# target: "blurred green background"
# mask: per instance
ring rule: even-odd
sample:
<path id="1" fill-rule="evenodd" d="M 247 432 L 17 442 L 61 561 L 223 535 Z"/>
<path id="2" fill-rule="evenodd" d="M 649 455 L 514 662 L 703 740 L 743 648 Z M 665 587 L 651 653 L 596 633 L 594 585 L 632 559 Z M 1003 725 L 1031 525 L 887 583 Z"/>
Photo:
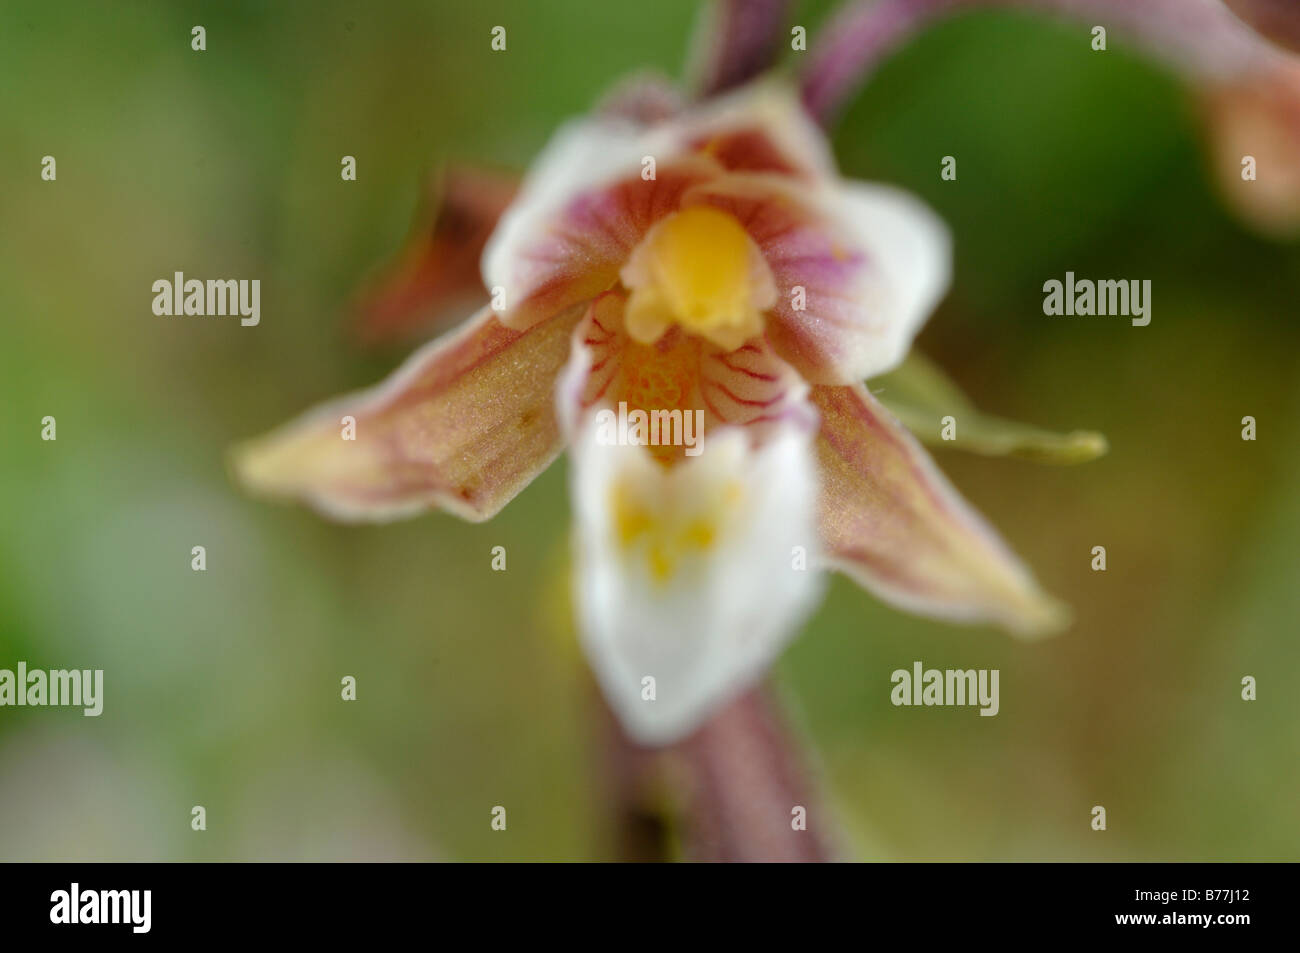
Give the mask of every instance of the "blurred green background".
<path id="1" fill-rule="evenodd" d="M 329 396 L 379 380 L 405 351 L 360 351 L 345 333 L 346 304 L 358 285 L 403 244 L 425 175 L 447 157 L 523 168 L 561 118 L 586 111 L 613 80 L 642 67 L 680 76 L 698 4 L 559 2 L 72 3 L 10 0 L 0 8 L 0 389 L 0 666 L 104 668 L 107 700 L 99 719 L 72 709 L 0 709 L 0 859 L 610 859 L 592 685 L 565 614 L 568 507 L 561 463 L 492 522 L 471 526 L 439 513 L 387 527 L 350 527 L 243 497 L 227 479 L 225 450 Z M 939 464 L 1078 616 L 1072 630 L 1045 644 L 907 617 L 840 579 L 776 671 L 793 719 L 813 742 L 852 855 L 869 859 L 1300 860 L 1300 588 L 1297 577 L 1300 450 L 1300 247 L 1257 240 L 1235 223 L 1210 185 L 1195 102 L 1174 77 L 1119 48 L 1095 55 L 1079 30 L 1010 14 L 974 14 L 932 29 L 887 62 L 836 131 L 835 145 L 846 175 L 894 182 L 924 196 L 955 229 L 956 283 L 919 342 L 987 410 L 1053 427 L 1103 430 L 1113 449 L 1102 461 L 1067 469 L 938 452 Z M 153 316 L 151 283 L 174 272 L 262 279 L 262 325 Z M 1001 669 L 1001 713 L 891 707 L 889 673 L 918 659 L 930 666 Z M 1133 329 L 1124 318 L 1045 318 L 1041 283 L 1064 274 L 1153 280 L 1152 325 Z M 814 32 L 830 4 L 799 3 L 792 20 Z M 509 550 L 508 573 L 486 571 L 495 545 Z M 489 809 L 508 806 L 509 832 L 490 831 Z M 1091 546 L 1107 546 L 1109 571 L 1089 571 Z M 958 157 L 958 181 L 939 180 L 940 156 Z M 508 27 L 508 52 L 488 50 L 493 25 Z M 358 157 L 358 182 L 339 179 L 343 154 Z M 358 678 L 358 701 L 339 700 L 341 676 Z M 207 546 L 207 572 L 190 571 L 190 548 Z M 1092 805 L 1108 808 L 1108 831 L 1089 829 Z M 57 416 L 57 442 L 39 440 L 42 416 Z M 1259 679 L 1259 701 L 1239 699 L 1245 674 Z M 192 25 L 207 27 L 207 52 L 190 51 Z M 1258 418 L 1259 440 L 1239 439 L 1244 414 Z M 194 804 L 207 807 L 208 831 L 190 831 Z M 57 183 L 38 176 L 45 154 L 57 157 Z"/>

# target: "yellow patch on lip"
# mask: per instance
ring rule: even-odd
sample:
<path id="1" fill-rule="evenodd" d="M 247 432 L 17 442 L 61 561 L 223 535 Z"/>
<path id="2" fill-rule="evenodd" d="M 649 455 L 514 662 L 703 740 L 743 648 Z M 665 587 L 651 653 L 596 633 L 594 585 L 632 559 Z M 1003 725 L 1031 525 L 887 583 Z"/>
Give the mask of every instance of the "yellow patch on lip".
<path id="1" fill-rule="evenodd" d="M 624 317 L 628 333 L 640 343 L 654 343 L 673 322 L 725 349 L 734 349 L 763 330 L 762 312 L 774 304 L 776 295 L 771 273 L 752 240 L 734 216 L 712 206 L 698 205 L 678 211 L 659 222 L 635 249 L 621 275 L 630 293 Z"/>
<path id="2" fill-rule="evenodd" d="M 642 558 L 650 578 L 661 586 L 675 577 L 683 563 L 695 556 L 707 555 L 717 545 L 744 494 L 735 481 L 729 481 L 721 493 L 706 493 L 703 500 L 693 494 L 688 498 L 679 498 L 672 494 L 646 493 L 647 486 L 631 486 L 626 482 L 618 482 L 611 488 L 609 500 L 616 540 L 625 557 Z"/>

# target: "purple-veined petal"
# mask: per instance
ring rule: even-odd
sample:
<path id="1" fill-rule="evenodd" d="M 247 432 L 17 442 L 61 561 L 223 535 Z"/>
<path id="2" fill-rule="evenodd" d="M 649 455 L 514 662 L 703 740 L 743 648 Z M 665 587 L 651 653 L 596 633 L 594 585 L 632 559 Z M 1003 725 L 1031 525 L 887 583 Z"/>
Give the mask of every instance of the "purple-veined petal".
<path id="1" fill-rule="evenodd" d="M 950 238 L 945 224 L 917 199 L 889 187 L 852 183 L 800 187 L 785 177 L 763 174 L 733 174 L 693 189 L 685 198 L 686 203 L 707 203 L 734 215 L 758 246 L 773 275 L 779 293 L 766 334 L 779 354 L 813 384 L 846 384 L 888 371 L 901 361 L 917 332 L 947 287 L 950 275 Z"/>
<path id="2" fill-rule="evenodd" d="M 600 168 L 612 157 L 595 158 L 600 151 L 599 135 L 588 129 L 572 133 L 577 136 L 595 135 L 585 151 L 577 145 L 562 151 L 575 153 L 568 168 L 552 170 L 555 160 L 547 158 L 529 178 L 518 201 L 507 211 L 483 253 L 483 279 L 493 294 L 504 294 L 503 323 L 521 330 L 570 306 L 590 300 L 617 284 L 619 269 L 652 225 L 678 209 L 683 193 L 717 174 L 717 164 L 701 158 L 670 165 L 657 165 L 654 179 L 645 179 L 636 171 L 597 185 L 584 185 L 584 170 L 594 182 L 601 178 Z M 628 142 L 613 138 L 609 149 L 627 154 Z M 637 142 L 634 169 L 640 169 L 645 143 Z"/>
<path id="3" fill-rule="evenodd" d="M 569 355 L 570 335 L 583 312 L 575 310 L 521 332 L 504 327 L 490 311 L 482 311 L 458 329 L 418 351 L 386 381 L 369 390 L 333 400 L 272 433 L 236 449 L 235 474 L 249 489 L 266 495 L 301 499 L 335 519 L 379 521 L 404 517 L 435 506 L 474 522 L 494 515 L 556 457 L 563 443 L 554 407 L 555 380 Z M 347 416 L 354 421 L 354 439 L 344 439 Z"/>
<path id="4" fill-rule="evenodd" d="M 760 441 L 780 424 L 793 423 L 810 430 L 816 423 L 816 414 L 806 401 L 809 387 L 792 367 L 781 360 L 764 337 L 756 338 L 729 352 L 674 327 L 651 346 L 633 341 L 623 329 L 623 311 L 627 295 L 612 291 L 596 299 L 574 332 L 572 355 L 556 392 L 560 415 L 568 433 L 576 433 L 579 421 L 598 408 L 686 413 L 701 412 L 705 434 L 719 427 L 746 427 Z M 654 447 L 652 451 L 663 463 L 683 456 L 683 448 Z"/>
<path id="5" fill-rule="evenodd" d="M 823 417 L 817 447 L 822 487 L 820 522 L 823 544 L 831 564 L 883 599 L 911 612 L 959 621 L 994 622 L 1022 636 L 1046 634 L 1066 624 L 1066 609 L 1040 590 L 1029 571 L 970 506 L 954 490 L 923 449 L 861 385 L 845 387 L 814 387 L 811 399 Z"/>
<path id="6" fill-rule="evenodd" d="M 678 209 L 685 191 L 730 171 L 779 173 L 812 182 L 834 174 L 834 163 L 823 135 L 806 114 L 793 90 L 768 81 L 737 91 L 662 122 L 645 123 L 627 118 L 627 107 L 615 106 L 592 119 L 569 123 L 554 138 L 533 166 L 514 204 L 505 212 L 483 253 L 483 282 L 494 296 L 500 291 L 504 298 L 499 311 L 504 324 L 519 329 L 614 287 L 620 267 L 653 224 Z"/>

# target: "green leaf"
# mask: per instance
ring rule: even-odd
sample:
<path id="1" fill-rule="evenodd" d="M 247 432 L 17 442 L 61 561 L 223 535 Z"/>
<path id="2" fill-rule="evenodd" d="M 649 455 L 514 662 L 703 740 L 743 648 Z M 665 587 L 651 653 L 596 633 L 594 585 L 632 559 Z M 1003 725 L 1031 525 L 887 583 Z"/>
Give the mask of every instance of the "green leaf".
<path id="1" fill-rule="evenodd" d="M 1074 431 L 1063 434 L 981 412 L 939 368 L 918 352 L 912 351 L 898 368 L 869 382 L 870 391 L 923 443 L 961 449 L 989 456 L 1010 456 L 1051 464 L 1076 464 L 1096 459 L 1108 451 L 1108 443 L 1102 434 L 1092 431 Z M 941 439 L 942 419 L 951 415 L 956 423 L 954 440 Z"/>

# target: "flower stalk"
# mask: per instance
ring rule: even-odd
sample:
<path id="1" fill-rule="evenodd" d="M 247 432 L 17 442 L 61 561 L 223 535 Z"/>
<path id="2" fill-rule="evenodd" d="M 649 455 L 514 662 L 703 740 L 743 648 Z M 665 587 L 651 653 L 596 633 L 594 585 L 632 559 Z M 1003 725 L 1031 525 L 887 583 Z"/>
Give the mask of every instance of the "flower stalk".
<path id="1" fill-rule="evenodd" d="M 804 749 L 782 718 L 769 688 L 759 686 L 731 702 L 673 750 L 689 809 L 684 848 L 688 860 L 712 862 L 822 862 L 838 859 L 832 848 L 832 821 L 828 818 Z"/>

